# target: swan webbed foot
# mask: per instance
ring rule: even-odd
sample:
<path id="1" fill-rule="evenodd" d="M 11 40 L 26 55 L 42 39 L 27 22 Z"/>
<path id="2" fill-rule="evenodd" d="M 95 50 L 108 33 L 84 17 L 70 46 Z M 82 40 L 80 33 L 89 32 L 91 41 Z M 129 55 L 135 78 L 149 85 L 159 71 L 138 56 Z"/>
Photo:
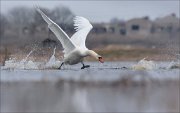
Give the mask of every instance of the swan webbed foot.
<path id="1" fill-rule="evenodd" d="M 61 70 L 61 67 L 57 68 L 60 70 Z"/>
<path id="2" fill-rule="evenodd" d="M 82 69 L 89 68 L 91 66 L 89 65 L 84 65 L 80 68 Z"/>

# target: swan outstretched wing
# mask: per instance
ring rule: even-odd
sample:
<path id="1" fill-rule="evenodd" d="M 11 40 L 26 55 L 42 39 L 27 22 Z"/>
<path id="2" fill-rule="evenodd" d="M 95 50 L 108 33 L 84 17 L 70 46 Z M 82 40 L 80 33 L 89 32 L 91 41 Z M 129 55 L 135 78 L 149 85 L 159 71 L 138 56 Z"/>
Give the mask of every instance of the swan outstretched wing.
<path id="1" fill-rule="evenodd" d="M 82 48 L 86 48 L 86 45 L 85 44 L 86 38 L 88 34 L 93 27 L 87 19 L 83 17 L 77 16 L 74 18 L 74 25 L 76 32 L 71 38 L 71 41 L 77 46 Z"/>
<path id="2" fill-rule="evenodd" d="M 65 56 L 74 49 L 75 49 L 75 46 L 66 33 L 54 22 L 48 17 L 38 8 L 37 9 L 37 10 L 41 15 L 43 19 L 47 22 L 48 26 L 51 30 L 56 36 L 61 43 L 64 49 L 63 53 L 64 51 L 64 56 Z"/>

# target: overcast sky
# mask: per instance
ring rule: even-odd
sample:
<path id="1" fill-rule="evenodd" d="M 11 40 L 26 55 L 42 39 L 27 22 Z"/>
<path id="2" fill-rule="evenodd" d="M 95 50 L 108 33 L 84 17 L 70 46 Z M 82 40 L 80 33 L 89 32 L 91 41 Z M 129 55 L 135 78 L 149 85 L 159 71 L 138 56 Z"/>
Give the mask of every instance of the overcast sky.
<path id="1" fill-rule="evenodd" d="M 143 0 L 137 1 L 131 1 L 133 0 L 127 1 L 123 0 L 119 1 L 52 1 L 48 0 L 44 1 L 32 1 L 34 0 L 28 1 L 19 1 L 13 0 L 9 1 L 5 0 L 1 0 L 1 11 L 2 13 L 6 13 L 11 9 L 14 7 L 21 6 L 34 7 L 32 6 L 38 5 L 42 7 L 50 8 L 51 9 L 55 7 L 55 6 L 62 5 L 69 7 L 74 14 L 76 15 L 83 16 L 94 22 L 106 22 L 115 17 L 122 20 L 126 20 L 137 17 L 141 17 L 148 16 L 152 19 L 154 19 L 158 17 L 162 17 L 169 14 L 174 13 L 179 17 L 180 4 L 180 0 L 169 0 L 157 1 L 153 0 L 147 1 Z"/>

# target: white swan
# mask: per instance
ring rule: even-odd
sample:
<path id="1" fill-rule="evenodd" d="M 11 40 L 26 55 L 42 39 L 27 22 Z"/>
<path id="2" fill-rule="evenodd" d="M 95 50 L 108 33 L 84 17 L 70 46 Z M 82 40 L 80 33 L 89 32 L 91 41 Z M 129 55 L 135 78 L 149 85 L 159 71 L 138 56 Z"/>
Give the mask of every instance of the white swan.
<path id="1" fill-rule="evenodd" d="M 84 57 L 91 56 L 98 60 L 102 63 L 104 62 L 102 56 L 98 55 L 97 53 L 92 50 L 87 49 L 86 45 L 85 44 L 86 37 L 87 35 L 93 27 L 87 19 L 83 17 L 77 16 L 74 19 L 74 24 L 76 32 L 70 39 L 67 34 L 54 22 L 48 17 L 38 8 L 37 9 L 37 10 L 41 15 L 43 19 L 47 22 L 48 26 L 51 30 L 56 36 L 61 43 L 64 49 L 63 54 L 64 52 L 64 57 L 63 61 L 60 66 L 59 68 L 60 70 L 63 64 L 67 64 L 71 65 L 76 64 L 80 62 L 81 62 L 83 66 L 80 68 L 83 69 L 91 66 L 88 65 L 84 65 L 83 60 Z"/>

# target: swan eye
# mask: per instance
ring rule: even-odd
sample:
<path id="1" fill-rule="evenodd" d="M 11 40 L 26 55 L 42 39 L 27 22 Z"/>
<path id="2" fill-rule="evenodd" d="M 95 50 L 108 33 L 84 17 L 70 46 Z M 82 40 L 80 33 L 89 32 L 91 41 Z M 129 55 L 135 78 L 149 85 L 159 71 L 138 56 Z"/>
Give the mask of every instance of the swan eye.
<path id="1" fill-rule="evenodd" d="M 100 59 L 102 59 L 102 57 L 97 57 Z"/>

